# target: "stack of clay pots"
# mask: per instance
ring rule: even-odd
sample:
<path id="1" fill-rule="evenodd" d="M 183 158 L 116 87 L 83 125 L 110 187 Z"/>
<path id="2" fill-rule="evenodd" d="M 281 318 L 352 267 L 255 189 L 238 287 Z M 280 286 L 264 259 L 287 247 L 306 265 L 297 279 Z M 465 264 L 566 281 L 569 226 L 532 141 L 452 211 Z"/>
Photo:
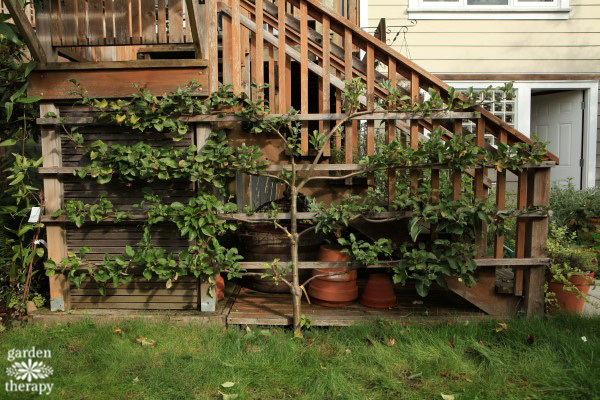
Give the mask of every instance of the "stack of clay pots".
<path id="1" fill-rule="evenodd" d="M 345 268 L 322 268 L 313 270 L 313 276 L 324 274 L 335 274 L 335 275 L 320 277 L 314 279 L 310 282 L 308 292 L 311 299 L 315 304 L 332 307 L 346 306 L 352 304 L 358 297 L 357 274 L 355 269 L 351 271 Z M 318 261 L 329 262 L 346 262 L 350 260 L 349 256 L 336 247 L 328 246 L 321 246 L 319 252 Z"/>

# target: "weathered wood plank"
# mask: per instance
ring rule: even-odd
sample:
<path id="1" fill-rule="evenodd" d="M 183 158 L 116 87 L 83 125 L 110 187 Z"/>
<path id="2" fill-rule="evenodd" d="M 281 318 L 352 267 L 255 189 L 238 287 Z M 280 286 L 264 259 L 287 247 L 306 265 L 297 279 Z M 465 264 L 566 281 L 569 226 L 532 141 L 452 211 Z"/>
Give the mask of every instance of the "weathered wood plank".
<path id="1" fill-rule="evenodd" d="M 137 90 L 132 87 L 132 82 L 144 82 L 143 87 L 154 93 L 160 94 L 172 91 L 194 79 L 202 86 L 196 91 L 197 95 L 207 95 L 208 78 L 206 68 L 202 67 L 178 68 L 170 68 L 166 67 L 158 74 L 151 69 L 145 70 L 138 69 L 106 70 L 55 71 L 51 72 L 37 71 L 32 72 L 29 78 L 28 96 L 38 96 L 45 100 L 71 99 L 78 98 L 72 92 L 75 86 L 67 80 L 74 78 L 86 89 L 91 97 L 119 98 L 128 97 Z M 111 82 L 111 85 L 106 85 L 106 82 Z"/>

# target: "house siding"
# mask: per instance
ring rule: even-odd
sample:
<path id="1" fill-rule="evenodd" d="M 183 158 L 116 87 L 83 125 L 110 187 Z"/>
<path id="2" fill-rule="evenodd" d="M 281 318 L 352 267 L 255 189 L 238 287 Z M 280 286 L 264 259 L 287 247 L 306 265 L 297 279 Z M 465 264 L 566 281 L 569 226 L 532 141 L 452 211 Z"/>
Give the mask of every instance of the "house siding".
<path id="1" fill-rule="evenodd" d="M 596 0 L 572 0 L 569 20 L 418 20 L 417 25 L 408 29 L 406 36 L 411 59 L 427 70 L 434 73 L 600 73 L 600 3 Z M 385 18 L 388 26 L 408 24 L 408 0 L 369 0 L 369 26 L 376 26 L 381 18 Z M 401 50 L 402 34 L 392 46 L 407 56 L 406 50 Z M 390 28 L 394 33 L 398 28 Z M 392 38 L 395 33 L 387 37 Z"/>
<path id="2" fill-rule="evenodd" d="M 571 0 L 569 20 L 418 20 L 416 26 L 410 27 L 406 34 L 406 47 L 401 33 L 391 46 L 428 71 L 437 74 L 469 73 L 486 74 L 600 74 L 600 2 L 596 0 Z M 410 24 L 408 12 L 408 0 L 368 0 L 369 27 L 376 26 L 382 17 L 392 32 L 387 39 L 393 39 L 397 30 L 394 26 Z M 600 118 L 599 114 L 596 160 L 596 186 L 600 186 Z"/>

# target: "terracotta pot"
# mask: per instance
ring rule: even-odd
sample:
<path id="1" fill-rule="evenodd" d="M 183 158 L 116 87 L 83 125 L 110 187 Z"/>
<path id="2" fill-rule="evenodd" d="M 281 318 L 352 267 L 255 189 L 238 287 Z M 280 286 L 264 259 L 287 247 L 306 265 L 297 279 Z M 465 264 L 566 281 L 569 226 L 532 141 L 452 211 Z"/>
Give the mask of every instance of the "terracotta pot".
<path id="1" fill-rule="evenodd" d="M 392 280 L 387 274 L 371 274 L 369 277 L 362 296 L 360 300 L 360 303 L 368 307 L 375 308 L 390 308 L 396 306 L 396 301 L 397 301 Z"/>
<path id="2" fill-rule="evenodd" d="M 556 311 L 578 314 L 582 313 L 585 303 L 585 298 L 577 298 L 577 294 L 563 290 L 564 288 L 564 284 L 552 281 L 549 277 L 548 282 L 548 291 L 555 293 L 556 296 L 557 306 L 549 310 L 550 314 Z M 574 275 L 569 278 L 569 282 L 573 284 L 581 292 L 586 295 L 589 293 L 590 286 L 594 280 L 594 273 L 582 275 Z"/>
<path id="3" fill-rule="evenodd" d="M 224 297 L 224 293 L 225 283 L 224 278 L 220 275 L 222 274 L 217 274 L 216 277 L 217 298 L 217 301 L 221 301 Z"/>
<path id="4" fill-rule="evenodd" d="M 317 278 L 310 282 L 308 291 L 309 295 L 315 304 L 332 307 L 339 306 L 346 306 L 352 304 L 358 297 L 358 287 L 355 280 L 353 281 L 344 282 L 323 280 L 319 278 Z"/>
<path id="5" fill-rule="evenodd" d="M 313 270 L 313 276 L 321 274 L 337 273 L 339 274 L 319 278 L 317 279 L 335 282 L 347 282 L 356 281 L 357 277 L 357 270 L 349 270 L 345 268 L 321 268 Z M 341 249 L 331 246 L 324 245 L 320 247 L 317 260 L 325 262 L 346 262 L 350 260 L 349 255 L 341 252 Z"/>

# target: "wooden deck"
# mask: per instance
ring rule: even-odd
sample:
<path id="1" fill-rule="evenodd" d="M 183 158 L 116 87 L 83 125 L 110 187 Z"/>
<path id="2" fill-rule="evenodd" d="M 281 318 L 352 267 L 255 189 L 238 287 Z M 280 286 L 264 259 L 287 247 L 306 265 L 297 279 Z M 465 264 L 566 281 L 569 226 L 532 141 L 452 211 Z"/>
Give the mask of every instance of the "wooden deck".
<path id="1" fill-rule="evenodd" d="M 437 290 L 424 299 L 418 296 L 414 289 L 403 288 L 397 290 L 398 303 L 396 307 L 391 309 L 374 309 L 363 306 L 357 301 L 349 307 L 324 307 L 309 303 L 303 297 L 303 314 L 310 319 L 313 326 L 345 326 L 380 319 L 411 322 L 437 322 L 450 320 L 457 321 L 489 318 L 489 316 L 461 299 L 449 291 Z M 287 294 L 275 294 L 258 292 L 247 288 L 242 288 L 235 299 L 227 318 L 227 325 L 287 325 L 292 323 L 292 309 L 291 296 Z"/>

